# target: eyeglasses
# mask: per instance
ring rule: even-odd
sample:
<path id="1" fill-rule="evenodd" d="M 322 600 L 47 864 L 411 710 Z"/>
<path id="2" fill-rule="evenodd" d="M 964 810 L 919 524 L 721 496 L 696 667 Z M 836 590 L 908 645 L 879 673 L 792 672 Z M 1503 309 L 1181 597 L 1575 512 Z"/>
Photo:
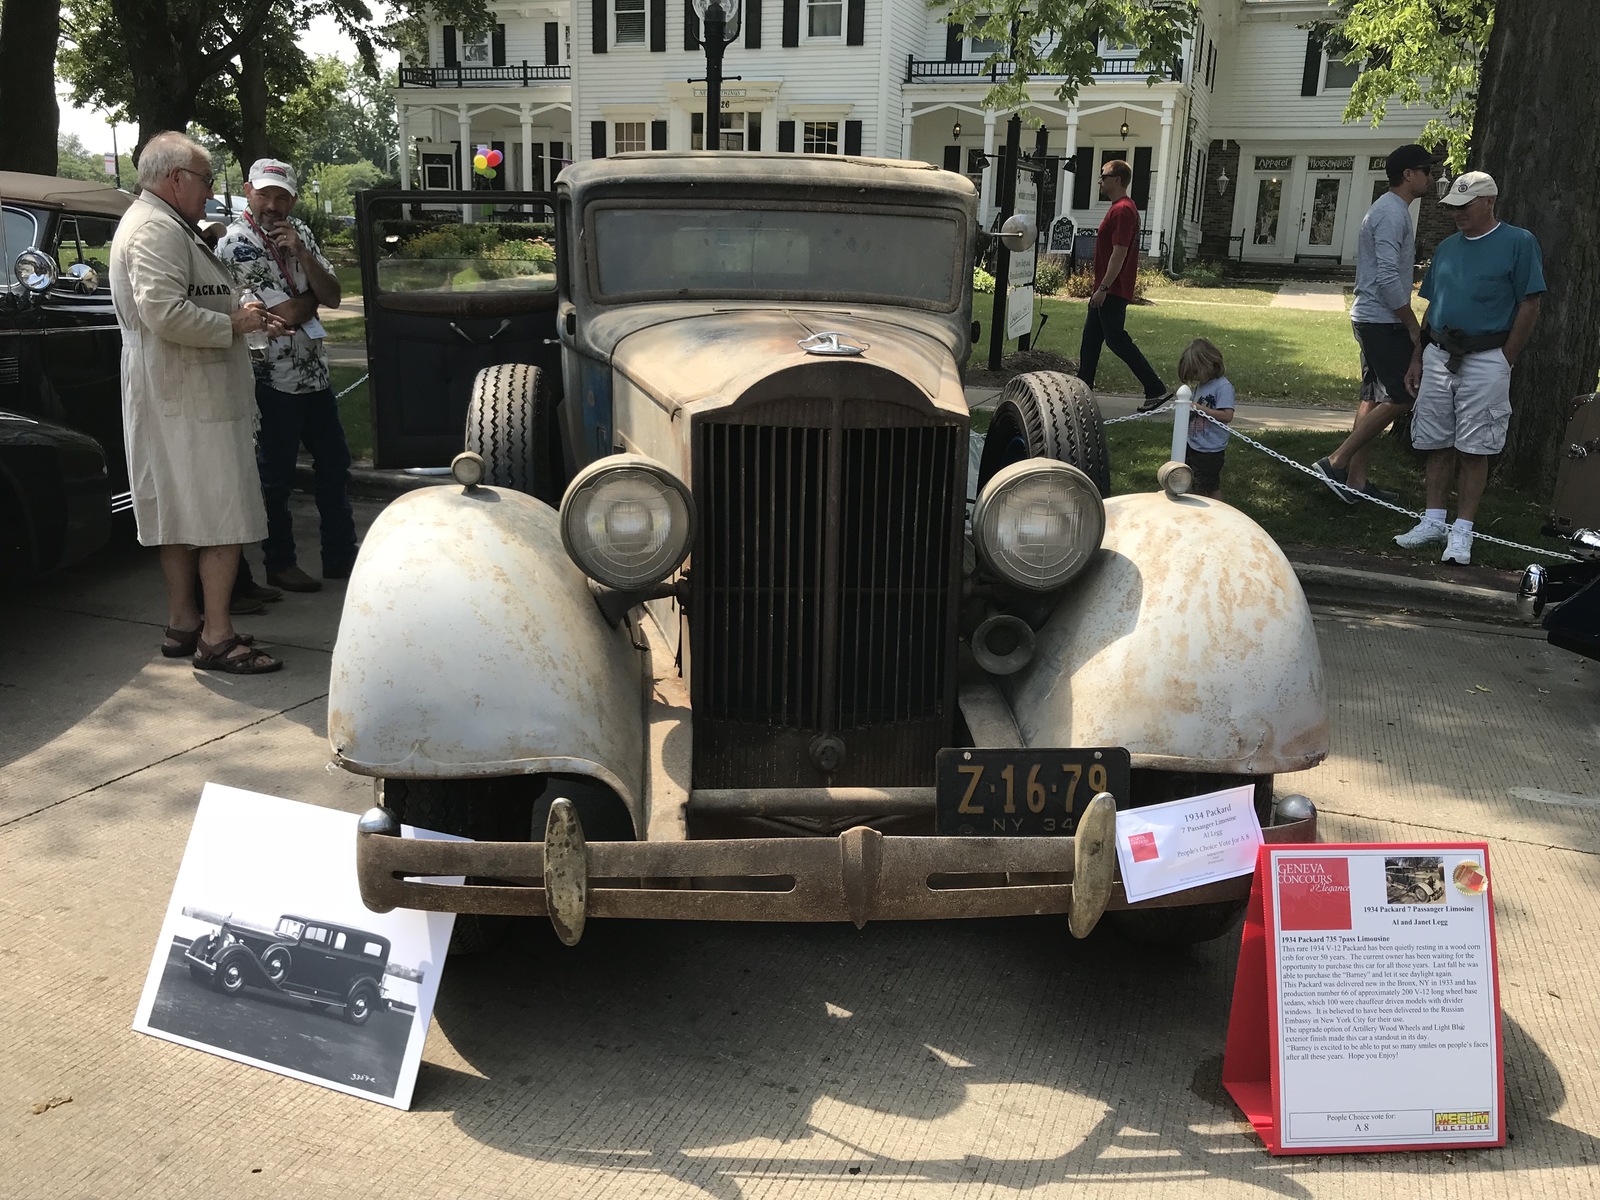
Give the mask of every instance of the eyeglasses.
<path id="1" fill-rule="evenodd" d="M 210 189 L 214 182 L 214 174 L 209 173 L 205 174 L 188 168 L 179 167 L 177 170 L 193 175 L 202 181 L 206 188 Z"/>
<path id="2" fill-rule="evenodd" d="M 1118 177 L 1115 172 L 1106 172 L 1100 174 L 1099 179 L 1104 180 L 1112 179 Z"/>

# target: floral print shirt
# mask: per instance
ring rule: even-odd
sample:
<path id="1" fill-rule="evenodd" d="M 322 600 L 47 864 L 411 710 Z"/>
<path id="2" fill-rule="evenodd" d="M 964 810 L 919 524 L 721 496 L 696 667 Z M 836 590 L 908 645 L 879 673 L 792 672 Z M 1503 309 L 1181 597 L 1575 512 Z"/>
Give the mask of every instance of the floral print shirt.
<path id="1" fill-rule="evenodd" d="M 281 255 L 290 272 L 294 288 L 286 287 L 283 271 L 254 227 L 241 215 L 231 223 L 217 245 L 216 255 L 235 272 L 242 285 L 261 293 L 272 291 L 300 296 L 311 290 L 304 268 L 294 255 Z M 257 382 L 284 393 L 301 394 L 319 391 L 331 386 L 322 340 L 313 340 L 297 327 L 290 336 L 270 339 L 263 358 L 253 360 Z M 323 256 L 306 224 L 292 216 L 288 219 L 302 242 L 331 275 L 333 269 Z"/>

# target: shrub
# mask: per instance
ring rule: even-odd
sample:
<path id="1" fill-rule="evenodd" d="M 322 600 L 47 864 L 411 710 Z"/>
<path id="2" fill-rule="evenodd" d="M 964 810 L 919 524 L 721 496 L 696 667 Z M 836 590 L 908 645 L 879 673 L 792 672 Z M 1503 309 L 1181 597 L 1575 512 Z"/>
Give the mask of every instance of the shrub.
<path id="1" fill-rule="evenodd" d="M 1046 256 L 1040 260 L 1036 269 L 1034 286 L 1037 294 L 1055 296 L 1065 285 L 1068 273 L 1060 256 Z"/>
<path id="2" fill-rule="evenodd" d="M 1224 282 L 1223 272 L 1219 265 L 1209 262 L 1198 262 L 1189 266 L 1184 272 L 1180 282 L 1185 286 L 1208 288 L 1222 286 Z"/>
<path id="3" fill-rule="evenodd" d="M 464 248 L 458 232 L 466 226 L 456 226 L 420 233 L 405 240 L 398 249 L 401 257 L 413 259 L 449 259 L 465 257 Z"/>
<path id="4" fill-rule="evenodd" d="M 1083 267 L 1065 276 L 1060 293 L 1076 299 L 1087 299 L 1092 295 L 1094 288 L 1094 276 L 1091 268 Z"/>
<path id="5" fill-rule="evenodd" d="M 995 291 L 995 279 L 993 275 L 980 267 L 974 267 L 972 285 L 974 293 L 991 294 Z"/>

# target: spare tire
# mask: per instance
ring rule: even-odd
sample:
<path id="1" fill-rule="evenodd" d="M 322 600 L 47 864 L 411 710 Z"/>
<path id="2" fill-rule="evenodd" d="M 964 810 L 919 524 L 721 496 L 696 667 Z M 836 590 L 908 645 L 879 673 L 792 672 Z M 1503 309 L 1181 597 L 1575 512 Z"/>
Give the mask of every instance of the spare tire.
<path id="1" fill-rule="evenodd" d="M 1079 468 L 1094 482 L 1103 498 L 1110 493 L 1109 455 L 1101 414 L 1088 386 L 1076 377 L 1058 372 L 1031 372 L 1015 376 L 1002 391 L 984 442 L 977 485 L 980 491 L 1003 467 L 1032 458 L 1051 458 Z"/>
<path id="2" fill-rule="evenodd" d="M 526 492 L 553 507 L 558 506 L 565 484 L 557 411 L 560 395 L 544 371 L 532 364 L 511 363 L 482 368 L 475 377 L 468 406 L 465 433 L 465 449 L 479 454 L 485 462 L 485 484 Z"/>

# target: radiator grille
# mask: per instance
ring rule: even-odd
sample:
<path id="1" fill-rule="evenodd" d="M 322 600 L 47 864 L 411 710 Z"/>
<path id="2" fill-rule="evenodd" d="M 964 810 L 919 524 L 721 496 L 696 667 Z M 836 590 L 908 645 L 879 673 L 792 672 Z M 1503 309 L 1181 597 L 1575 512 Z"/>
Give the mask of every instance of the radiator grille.
<path id="1" fill-rule="evenodd" d="M 931 779 L 933 754 L 948 734 L 953 702 L 955 555 L 963 498 L 957 466 L 963 458 L 966 431 L 961 425 L 925 423 L 843 426 L 707 423 L 696 434 L 695 493 L 701 517 L 692 573 L 694 587 L 692 655 L 697 738 L 695 779 L 700 786 L 868 782 L 882 785 Z M 803 753 L 811 735 L 837 731 L 850 748 L 846 766 L 824 781 Z"/>

